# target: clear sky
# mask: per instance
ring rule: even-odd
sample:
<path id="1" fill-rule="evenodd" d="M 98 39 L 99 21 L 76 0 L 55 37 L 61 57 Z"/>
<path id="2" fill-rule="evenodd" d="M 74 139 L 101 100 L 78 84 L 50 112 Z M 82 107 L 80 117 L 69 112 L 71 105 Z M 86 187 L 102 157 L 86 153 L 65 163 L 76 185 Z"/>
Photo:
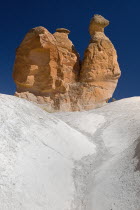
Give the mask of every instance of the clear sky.
<path id="1" fill-rule="evenodd" d="M 91 17 L 95 14 L 99 14 L 110 20 L 110 25 L 105 30 L 106 35 L 111 39 L 118 53 L 118 59 L 122 73 L 122 75 L 119 81 L 118 86 L 115 92 L 114 97 L 118 99 L 134 96 L 140 96 L 140 30 L 140 0 L 69 0 L 31 0 L 25 1 L 19 0 L 5 1 L 1 1 L 0 12 L 1 29 L 0 44 L 0 93 L 10 94 L 14 94 L 15 89 L 15 85 L 12 78 L 12 72 L 15 55 L 15 50 L 18 46 L 29 29 L 38 26 L 44 26 L 52 33 L 54 33 L 56 28 L 64 27 L 71 30 L 69 37 L 73 42 L 77 50 L 82 57 L 85 49 L 88 45 L 90 38 L 88 31 L 88 27 Z"/>

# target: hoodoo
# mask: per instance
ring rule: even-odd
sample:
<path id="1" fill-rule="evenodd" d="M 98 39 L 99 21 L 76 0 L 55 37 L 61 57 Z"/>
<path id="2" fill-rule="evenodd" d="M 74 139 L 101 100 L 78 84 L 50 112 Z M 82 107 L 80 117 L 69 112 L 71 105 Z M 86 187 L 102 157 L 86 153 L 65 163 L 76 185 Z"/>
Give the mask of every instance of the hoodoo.
<path id="1" fill-rule="evenodd" d="M 91 37 L 90 43 L 84 54 L 84 58 L 81 63 L 80 60 L 79 55 L 70 39 L 68 38 L 69 30 L 64 28 L 60 28 L 53 34 L 43 27 L 37 27 L 30 30 L 26 35 L 16 52 L 16 57 L 14 67 L 13 77 L 17 87 L 15 95 L 37 103 L 45 109 L 52 112 L 55 111 L 71 111 L 86 110 L 98 107 L 104 104 L 112 95 L 116 87 L 120 74 L 120 69 L 118 64 L 116 51 L 112 43 L 104 34 L 104 29 L 109 23 L 109 21 L 99 15 L 94 15 L 90 23 L 89 30 Z"/>
<path id="2" fill-rule="evenodd" d="M 120 70 L 117 60 L 117 54 L 115 49 L 113 45 L 109 39 L 104 33 L 104 29 L 108 24 L 109 26 L 109 21 L 99 15 L 94 15 L 94 16 L 91 20 L 89 27 L 89 32 L 91 36 L 91 39 L 89 45 L 84 54 L 84 58 L 82 62 L 82 66 L 80 74 L 80 82 L 82 82 L 84 87 L 84 83 L 85 85 L 87 90 L 85 94 L 83 100 L 87 101 L 87 106 L 91 106 L 88 108 L 93 108 L 93 104 L 95 103 L 97 105 L 103 103 L 111 98 L 116 86 L 121 73 Z M 92 103 L 88 104 L 88 103 L 88 99 L 90 99 Z M 87 100 L 85 99 L 88 98 Z"/>

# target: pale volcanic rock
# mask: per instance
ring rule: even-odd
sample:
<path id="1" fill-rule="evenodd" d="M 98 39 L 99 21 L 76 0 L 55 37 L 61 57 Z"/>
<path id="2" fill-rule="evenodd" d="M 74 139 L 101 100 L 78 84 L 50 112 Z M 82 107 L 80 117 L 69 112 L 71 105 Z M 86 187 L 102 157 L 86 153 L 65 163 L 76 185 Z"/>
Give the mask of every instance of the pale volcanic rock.
<path id="1" fill-rule="evenodd" d="M 66 112 L 48 113 L 38 107 L 32 103 L 17 97 L 0 94 L 0 185 L 0 210 L 140 210 L 140 97 L 136 97 L 120 100 L 109 104 L 101 108 L 88 111 L 78 112 Z"/>
<path id="2" fill-rule="evenodd" d="M 94 16 L 91 20 L 89 27 L 89 32 L 91 36 L 91 40 L 89 45 L 84 54 L 84 58 L 82 62 L 82 65 L 80 75 L 80 82 L 84 83 L 93 89 L 94 90 L 87 93 L 89 93 L 88 98 L 90 98 L 97 103 L 101 103 L 106 101 L 111 98 L 116 86 L 121 73 L 120 70 L 117 60 L 117 56 L 116 51 L 113 45 L 109 39 L 104 33 L 104 29 L 108 24 L 109 26 L 109 21 L 99 15 L 94 15 Z M 85 97 L 83 98 L 87 98 L 87 96 L 85 93 Z"/>
<path id="3" fill-rule="evenodd" d="M 70 39 L 68 37 L 70 30 L 63 28 L 58 28 L 54 34 L 51 34 L 48 30 L 43 27 L 36 27 L 28 32 L 17 50 L 13 76 L 15 82 L 17 86 L 16 96 L 38 103 L 45 109 L 52 112 L 55 111 L 72 111 L 87 110 L 101 106 L 107 102 L 109 98 L 111 98 L 120 76 L 120 69 L 117 60 L 117 55 L 114 47 L 110 40 L 104 35 L 104 29 L 109 23 L 109 21 L 99 15 L 95 15 L 91 20 L 89 30 L 91 36 L 91 40 L 89 45 L 85 52 L 82 64 L 80 61 L 79 55 Z"/>

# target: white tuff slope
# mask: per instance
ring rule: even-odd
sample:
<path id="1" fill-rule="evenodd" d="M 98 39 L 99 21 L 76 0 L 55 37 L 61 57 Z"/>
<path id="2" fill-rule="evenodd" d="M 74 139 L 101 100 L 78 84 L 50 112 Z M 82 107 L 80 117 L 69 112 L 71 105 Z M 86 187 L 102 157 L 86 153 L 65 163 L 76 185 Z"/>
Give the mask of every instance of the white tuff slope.
<path id="1" fill-rule="evenodd" d="M 96 158 L 92 161 L 93 169 L 89 177 L 88 184 L 89 182 L 88 195 L 87 194 L 88 200 L 84 208 L 76 208 L 80 210 L 140 210 L 140 97 L 132 97 L 134 98 L 125 99 L 111 103 L 99 109 L 93 110 L 87 112 L 67 113 L 58 113 L 54 115 L 59 118 L 89 138 L 90 142 L 96 145 L 97 150 L 96 154 Z"/>
<path id="2" fill-rule="evenodd" d="M 70 210 L 74 207 L 76 191 L 74 180 L 74 170 L 76 170 L 77 162 L 83 158 L 88 156 L 91 157 L 95 152 L 95 146 L 88 141 L 87 137 L 69 126 L 60 120 L 55 118 L 31 103 L 25 100 L 12 96 L 0 95 L 0 210 L 64 210 Z"/>
<path id="3" fill-rule="evenodd" d="M 12 96 L 0 95 L 0 186 L 0 209 L 5 210 L 87 210 L 140 210 L 140 97 L 127 99 L 111 103 L 99 109 L 86 112 L 63 113 L 49 114 L 27 101 Z"/>

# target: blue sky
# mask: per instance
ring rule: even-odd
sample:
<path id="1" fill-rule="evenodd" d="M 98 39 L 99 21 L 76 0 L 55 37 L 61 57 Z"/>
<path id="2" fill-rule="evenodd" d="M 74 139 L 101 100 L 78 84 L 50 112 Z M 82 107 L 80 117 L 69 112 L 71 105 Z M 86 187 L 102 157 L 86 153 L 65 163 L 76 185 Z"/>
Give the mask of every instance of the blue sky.
<path id="1" fill-rule="evenodd" d="M 15 50 L 18 46 L 29 29 L 38 26 L 44 26 L 52 33 L 54 33 L 56 28 L 64 27 L 71 30 L 69 37 L 73 42 L 77 50 L 82 57 L 85 49 L 88 45 L 90 38 L 88 30 L 89 21 L 94 14 L 101 14 L 110 21 L 110 25 L 105 30 L 106 35 L 108 36 L 113 43 L 118 53 L 118 59 L 122 73 L 122 75 L 119 81 L 118 86 L 115 92 L 114 97 L 118 99 L 135 96 L 140 96 L 140 66 L 140 51 L 139 53 L 140 45 L 140 2 L 135 0 L 131 1 L 123 0 L 86 0 L 73 0 L 69 1 L 65 0 L 41 0 L 37 1 L 33 0 L 25 1 L 9 1 L 5 1 L 1 2 L 0 13 L 1 26 L 0 47 L 0 93 L 10 94 L 14 94 L 15 90 L 15 85 L 12 78 L 12 72 L 15 55 Z"/>

